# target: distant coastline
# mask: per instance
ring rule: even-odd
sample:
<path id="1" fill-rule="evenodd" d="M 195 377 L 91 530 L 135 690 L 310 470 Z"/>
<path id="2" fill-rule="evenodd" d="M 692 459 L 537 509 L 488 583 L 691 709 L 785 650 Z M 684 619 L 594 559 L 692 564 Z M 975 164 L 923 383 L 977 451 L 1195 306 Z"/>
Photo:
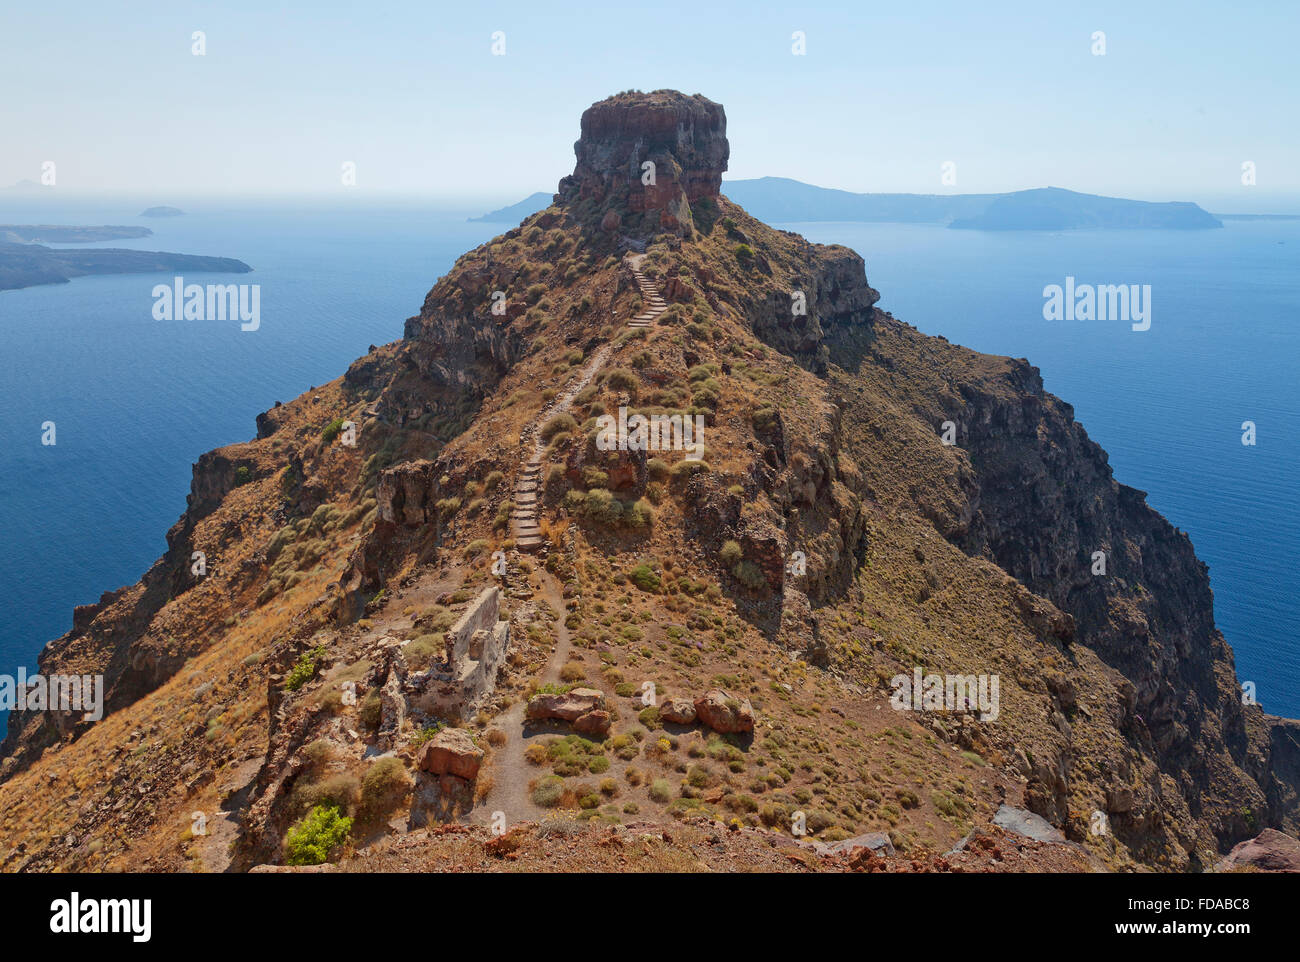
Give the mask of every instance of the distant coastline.
<path id="1" fill-rule="evenodd" d="M 1193 202 L 1152 202 L 1103 196 L 1050 187 L 997 194 L 946 194 L 858 193 L 816 186 L 788 178 L 765 177 L 722 182 L 722 193 L 763 219 L 774 223 L 831 222 L 923 223 L 958 229 L 997 231 L 1123 230 L 1128 229 L 1193 230 L 1223 228 L 1222 220 L 1300 220 L 1300 214 L 1212 214 Z M 514 224 L 551 205 L 553 194 L 538 191 L 520 202 L 471 218 L 469 222 Z"/>
<path id="2" fill-rule="evenodd" d="M 233 258 L 111 248 L 50 248 L 40 244 L 0 240 L 0 291 L 50 284 L 66 283 L 78 276 L 133 273 L 192 272 L 248 273 L 253 270 L 248 264 Z M 153 233 L 146 228 L 96 228 L 70 227 L 53 230 L 65 232 L 56 236 L 77 235 L 78 240 L 109 239 L 97 236 L 97 232 L 138 231 L 144 232 L 117 236 L 140 237 Z M 12 226 L 0 228 L 0 238 L 11 235 L 44 237 L 50 228 L 25 228 Z M 96 236 L 80 236 L 79 232 Z"/>

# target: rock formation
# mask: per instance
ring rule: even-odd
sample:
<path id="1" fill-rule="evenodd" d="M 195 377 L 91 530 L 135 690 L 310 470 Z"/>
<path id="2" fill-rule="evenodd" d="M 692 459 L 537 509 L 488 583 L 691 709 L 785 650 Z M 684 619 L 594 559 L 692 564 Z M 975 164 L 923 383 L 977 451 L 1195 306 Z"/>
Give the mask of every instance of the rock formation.
<path id="1" fill-rule="evenodd" d="M 1070 841 L 1069 866 L 1080 853 L 1118 869 L 1202 870 L 1267 826 L 1293 835 L 1300 823 L 1300 726 L 1241 703 L 1230 650 L 1215 626 L 1208 576 L 1187 538 L 1113 477 L 1105 456 L 1027 361 L 982 355 L 925 335 L 879 309 L 860 255 L 765 226 L 718 192 L 729 154 L 721 105 L 662 90 L 609 98 L 584 113 L 575 166 L 550 207 L 462 257 L 436 282 L 399 343 L 372 348 L 343 378 L 261 415 L 255 440 L 201 457 L 185 514 L 168 535 L 168 552 L 140 581 L 76 612 L 73 629 L 42 652 L 41 668 L 103 672 L 111 715 L 98 725 L 26 711 L 10 714 L 0 798 L 14 826 L 0 868 L 139 867 L 137 836 L 173 837 L 180 814 L 235 798 L 241 827 L 235 868 L 279 860 L 286 829 L 314 804 L 371 813 L 381 774 L 415 768 L 409 824 L 560 804 L 596 811 L 603 791 L 625 791 L 645 818 L 672 818 L 654 779 L 688 780 L 672 811 L 771 828 L 804 805 L 817 845 L 870 837 L 853 859 L 904 841 L 949 854 L 972 822 L 981 853 L 1000 844 L 999 808 Z M 914 710 L 891 699 L 890 678 L 920 670 L 1000 679 L 998 711 Z M 599 416 L 623 409 L 702 420 L 703 458 L 673 448 L 607 450 L 597 443 Z M 897 774 L 916 754 L 929 782 L 923 799 Z M 59 788 L 71 772 L 112 772 L 111 784 Z M 667 694 L 656 714 L 639 700 L 643 679 Z M 571 724 L 558 743 L 531 741 L 552 729 L 529 721 Z M 205 579 L 189 574 L 192 551 L 211 559 Z M 1108 577 L 1090 575 L 1093 552 L 1109 556 Z M 354 422 L 357 445 L 335 442 L 342 422 Z M 957 425 L 955 446 L 938 438 L 944 421 Z M 633 762 L 651 777 L 619 780 Z M 581 779 L 608 769 L 606 789 Z M 167 867 L 187 865 L 170 844 Z"/>
<path id="2" fill-rule="evenodd" d="M 699 95 L 689 97 L 675 91 L 663 90 L 648 94 L 622 94 L 590 106 L 581 117 L 581 137 L 574 146 L 578 161 L 573 174 L 561 180 L 556 199 L 580 212 L 607 232 L 648 233 L 661 230 L 689 234 L 693 224 L 691 204 L 719 196 L 722 176 L 730 158 L 723 107 Z"/>

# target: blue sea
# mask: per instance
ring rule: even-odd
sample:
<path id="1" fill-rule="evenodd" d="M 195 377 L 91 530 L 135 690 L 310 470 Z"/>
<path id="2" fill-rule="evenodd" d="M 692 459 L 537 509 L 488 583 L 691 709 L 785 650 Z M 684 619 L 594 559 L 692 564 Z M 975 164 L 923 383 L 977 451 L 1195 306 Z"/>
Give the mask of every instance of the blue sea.
<path id="1" fill-rule="evenodd" d="M 237 322 L 154 321 L 151 290 L 172 274 L 86 277 L 67 284 L 1 292 L 0 431 L 0 673 L 33 668 L 42 644 L 70 629 L 72 608 L 137 579 L 165 549 L 164 534 L 184 509 L 191 465 L 203 451 L 254 436 L 256 413 L 338 376 L 371 345 L 396 340 L 432 285 L 459 255 L 507 227 L 465 221 L 495 203 L 462 210 L 423 202 L 351 203 L 131 199 L 61 202 L 0 196 L 1 223 L 141 224 L 156 236 L 101 245 L 236 257 L 255 267 L 251 275 L 194 274 L 192 282 L 261 284 L 261 329 L 244 333 Z M 1256 682 L 1259 700 L 1269 712 L 1300 718 L 1300 644 L 1295 639 L 1300 603 L 1300 503 L 1300 377 L 1300 221 L 1227 222 L 1224 230 L 1189 232 L 986 233 L 917 225 L 830 223 L 780 225 L 819 241 L 846 244 L 863 255 L 883 308 L 922 330 L 985 352 L 1027 357 L 1041 369 L 1047 388 L 1074 405 L 1078 419 L 1108 452 L 1118 480 L 1149 492 L 1148 502 L 1189 535 L 1212 576 L 1218 624 L 1235 650 L 1240 678 Z M 1151 330 L 1134 333 L 1124 321 L 1044 321 L 1043 287 L 1075 283 L 1151 285 Z M 184 208 L 183 218 L 139 219 L 142 208 L 161 201 Z M 56 423 L 57 445 L 41 445 L 42 422 Z M 1241 445 L 1241 423 L 1257 425 L 1257 445 Z"/>

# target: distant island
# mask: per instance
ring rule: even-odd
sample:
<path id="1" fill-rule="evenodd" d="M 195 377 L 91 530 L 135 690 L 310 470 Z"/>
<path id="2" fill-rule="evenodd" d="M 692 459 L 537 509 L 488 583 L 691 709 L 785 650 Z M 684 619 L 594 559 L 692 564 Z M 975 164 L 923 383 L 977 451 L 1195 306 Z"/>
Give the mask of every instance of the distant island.
<path id="1" fill-rule="evenodd" d="M 231 258 L 119 249 L 53 249 L 37 244 L 0 241 L 0 291 L 47 284 L 65 283 L 76 276 L 133 273 L 176 272 L 204 272 L 245 273 L 253 271 L 250 266 L 241 261 Z"/>
<path id="2" fill-rule="evenodd" d="M 1166 229 L 1187 230 L 1223 228 L 1219 220 L 1193 202 L 1171 202 L 1157 203 L 1092 195 L 1051 187 L 996 196 L 984 211 L 974 216 L 954 219 L 948 226 L 957 229 L 998 230 L 1143 229 Z"/>
<path id="3" fill-rule="evenodd" d="M 140 238 L 151 236 L 153 232 L 149 228 L 137 226 L 78 226 L 56 225 L 14 225 L 0 224 L 0 242 L 19 243 L 85 243 Z"/>
<path id="4" fill-rule="evenodd" d="M 143 217 L 171 217 L 182 216 L 185 212 L 178 208 L 167 206 L 154 206 L 145 210 L 138 216 Z"/>
<path id="5" fill-rule="evenodd" d="M 777 223 L 842 221 L 863 222 L 928 223 L 959 229 L 999 230 L 1140 229 L 1210 229 L 1223 227 L 1219 219 L 1192 202 L 1156 203 L 1088 194 L 1052 187 L 997 194 L 952 194 L 858 193 L 815 186 L 787 178 L 767 177 L 723 182 L 723 194 L 764 220 Z M 553 195 L 539 192 L 514 205 L 471 219 L 480 222 L 516 223 L 550 205 Z"/>

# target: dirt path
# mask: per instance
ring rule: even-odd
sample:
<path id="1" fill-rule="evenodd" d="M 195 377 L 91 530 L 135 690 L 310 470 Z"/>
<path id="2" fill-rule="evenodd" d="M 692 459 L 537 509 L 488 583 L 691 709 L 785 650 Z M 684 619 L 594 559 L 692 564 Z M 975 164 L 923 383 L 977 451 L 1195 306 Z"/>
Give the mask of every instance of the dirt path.
<path id="1" fill-rule="evenodd" d="M 508 824 L 543 817 L 548 811 L 532 803 L 528 782 L 545 774 L 547 769 L 527 763 L 524 753 L 531 742 L 556 734 L 570 734 L 569 725 L 525 725 L 526 705 L 522 700 L 496 719 L 496 726 L 507 735 L 507 742 L 495 751 L 489 770 L 494 783 L 488 797 L 467 816 L 470 822 L 491 823 L 494 812 L 503 812 Z M 539 431 L 548 419 L 571 408 L 574 397 L 587 386 L 609 358 L 612 348 L 607 343 L 592 355 L 580 374 L 523 432 L 523 444 L 533 441 L 530 453 L 521 465 L 514 492 L 514 505 L 511 515 L 512 533 L 519 551 L 535 551 L 543 545 L 540 522 L 545 446 Z M 541 597 L 558 615 L 554 624 L 556 643 L 539 680 L 543 683 L 559 683 L 561 669 L 571 656 L 572 648 L 569 631 L 564 624 L 564 601 L 559 581 L 547 571 L 541 571 Z M 658 287 L 640 271 L 646 254 L 629 254 L 625 259 L 637 282 L 647 309 L 629 321 L 628 328 L 645 330 L 667 307 Z"/>
<path id="2" fill-rule="evenodd" d="M 495 751 L 488 771 L 493 779 L 493 787 L 487 798 L 470 813 L 468 820 L 476 823 L 489 824 L 497 810 L 505 814 L 507 824 L 542 818 L 548 810 L 532 804 L 528 783 L 549 770 L 531 764 L 523 757 L 528 745 L 537 739 L 544 739 L 554 734 L 567 734 L 571 731 L 567 725 L 530 725 L 524 728 L 526 703 L 521 700 L 496 719 L 493 725 L 506 733 L 507 742 Z M 542 683 L 558 682 L 561 669 L 570 656 L 572 648 L 569 631 L 563 623 L 564 602 L 559 581 L 548 572 L 541 572 L 541 598 L 559 614 L 554 623 L 556 644 L 541 674 Z"/>

